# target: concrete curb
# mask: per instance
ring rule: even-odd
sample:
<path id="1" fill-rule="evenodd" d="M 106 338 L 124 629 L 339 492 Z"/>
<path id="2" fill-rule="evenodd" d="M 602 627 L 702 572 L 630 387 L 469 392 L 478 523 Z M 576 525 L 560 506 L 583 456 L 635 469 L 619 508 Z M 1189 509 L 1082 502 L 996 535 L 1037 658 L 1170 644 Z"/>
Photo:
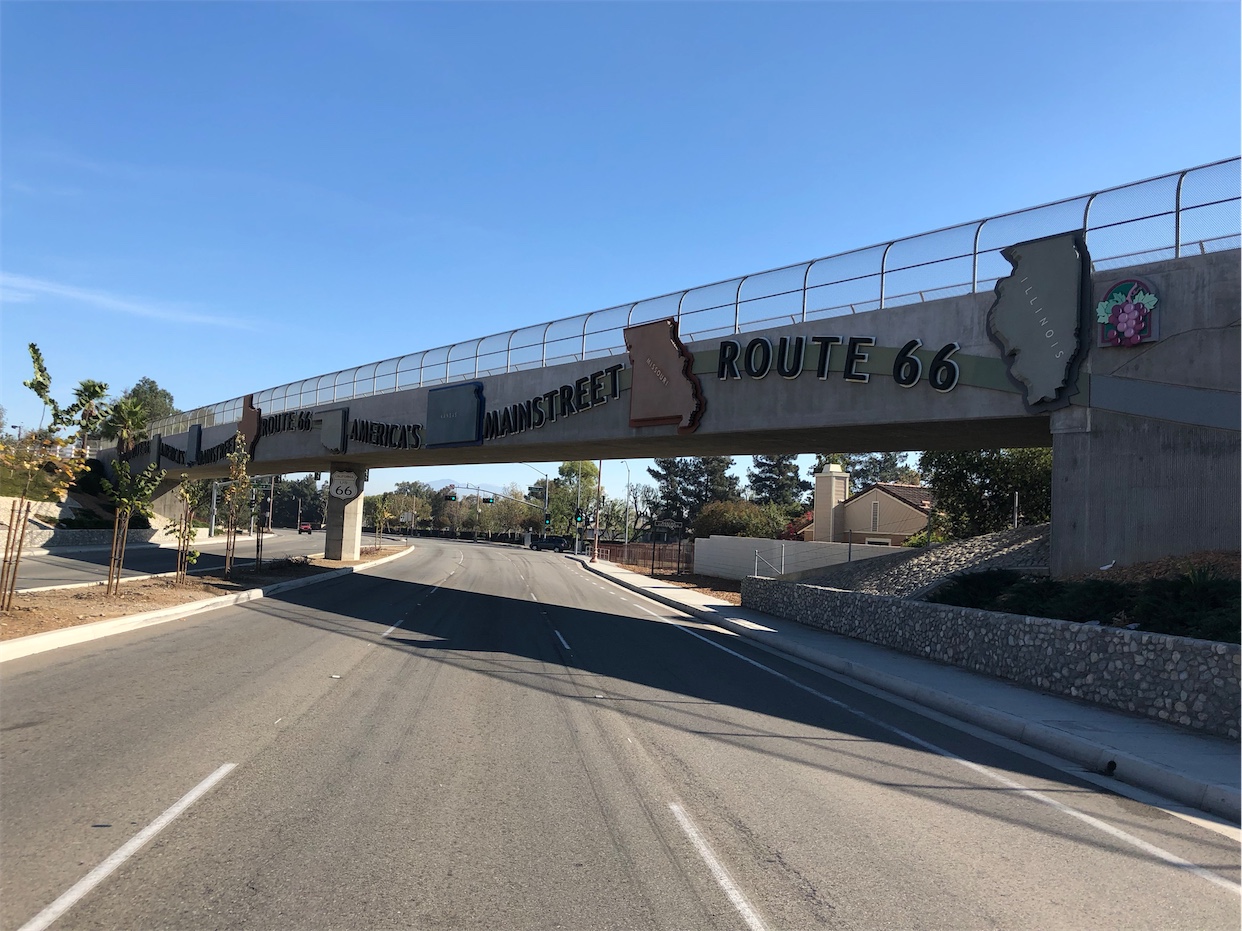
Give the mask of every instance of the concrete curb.
<path id="1" fill-rule="evenodd" d="M 409 546 L 399 552 L 358 566 L 345 567 L 305 578 L 289 580 L 231 595 L 219 596 L 138 614 L 44 632 L 0 642 L 0 663 L 141 628 L 184 618 L 216 609 L 240 604 L 282 592 L 326 581 L 384 564 L 412 552 L 416 547 Z"/>
<path id="2" fill-rule="evenodd" d="M 957 696 L 911 682 L 891 674 L 781 640 L 779 635 L 767 634 L 735 621 L 717 610 L 699 608 L 630 583 L 591 566 L 586 560 L 578 560 L 587 570 L 604 577 L 632 591 L 790 655 L 993 732 L 1078 764 L 1093 773 L 1108 774 L 1109 763 L 1115 764 L 1111 777 L 1235 822 L 1242 820 L 1242 792 L 1233 788 L 1197 780 L 1154 763 L 1080 737 L 997 710 L 983 707 Z"/>

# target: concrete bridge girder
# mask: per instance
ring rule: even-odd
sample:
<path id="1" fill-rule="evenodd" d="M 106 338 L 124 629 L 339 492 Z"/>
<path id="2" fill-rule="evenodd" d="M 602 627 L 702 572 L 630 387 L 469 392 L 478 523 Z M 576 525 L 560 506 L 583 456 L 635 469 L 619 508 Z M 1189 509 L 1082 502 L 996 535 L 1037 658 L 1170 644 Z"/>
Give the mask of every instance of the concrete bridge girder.
<path id="1" fill-rule="evenodd" d="M 1119 557 L 1126 561 L 1168 555 L 1169 547 L 1236 548 L 1238 544 L 1238 477 L 1239 299 L 1238 250 L 1095 273 L 1094 300 L 1099 301 L 1114 281 L 1134 276 L 1149 282 L 1160 294 L 1160 339 L 1134 347 L 1096 347 L 1094 323 L 1084 335 L 1088 345 L 1067 407 L 1049 414 L 1031 414 L 988 333 L 986 321 L 993 294 L 973 294 L 878 311 L 817 319 L 734 336 L 743 346 L 765 337 L 777 352 L 783 337 L 788 352 L 802 338 L 802 367 L 785 378 L 773 364 L 763 376 L 720 377 L 721 338 L 688 343 L 706 405 L 696 432 L 680 434 L 674 425 L 630 427 L 631 360 L 627 357 L 596 359 L 479 378 L 488 412 L 526 401 L 621 363 L 618 394 L 549 423 L 467 446 L 390 448 L 351 438 L 347 451 L 328 449 L 317 429 L 288 429 L 259 439 L 252 472 L 324 471 L 345 460 L 354 468 L 689 455 L 728 455 L 1048 446 L 1054 449 L 1053 571 L 1063 573 L 1091 568 Z M 430 386 L 317 406 L 309 416 L 347 407 L 349 421 L 426 426 Z M 960 379 L 950 391 L 937 391 L 929 383 L 927 368 L 934 353 L 953 343 Z M 922 377 L 909 387 L 899 385 L 892 372 L 898 351 L 912 340 L 921 341 Z M 236 423 L 203 428 L 201 449 L 216 448 L 234 435 Z M 865 360 L 850 363 L 846 351 L 850 338 L 864 338 Z M 1116 489 L 1119 472 L 1137 493 L 1120 502 Z M 194 467 L 194 478 L 221 474 L 220 463 Z M 340 509 L 340 520 L 350 522 L 350 510 L 358 501 Z M 815 338 L 839 337 L 840 345 L 825 346 Z M 830 363 L 821 371 L 820 352 L 827 347 Z M 162 440 L 184 448 L 185 435 Z"/>

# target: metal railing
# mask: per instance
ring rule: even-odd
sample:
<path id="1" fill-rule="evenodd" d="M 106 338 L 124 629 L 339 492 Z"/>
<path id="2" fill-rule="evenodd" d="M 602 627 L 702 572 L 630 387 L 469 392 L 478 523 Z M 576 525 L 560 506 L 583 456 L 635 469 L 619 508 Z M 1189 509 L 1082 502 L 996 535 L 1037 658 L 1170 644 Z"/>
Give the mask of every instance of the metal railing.
<path id="1" fill-rule="evenodd" d="M 623 330 L 631 325 L 672 316 L 678 320 L 681 339 L 686 342 L 741 333 L 745 331 L 900 306 L 988 290 L 1011 271 L 1000 250 L 1014 243 L 1077 229 L 1084 231 L 1095 271 L 1239 247 L 1240 159 L 1235 157 L 1158 177 L 905 238 L 562 319 L 404 355 L 254 392 L 254 403 L 265 415 L 402 390 L 623 354 Z M 152 422 L 151 433 L 181 432 L 193 424 L 209 425 L 239 421 L 245 398 L 239 397 Z"/>

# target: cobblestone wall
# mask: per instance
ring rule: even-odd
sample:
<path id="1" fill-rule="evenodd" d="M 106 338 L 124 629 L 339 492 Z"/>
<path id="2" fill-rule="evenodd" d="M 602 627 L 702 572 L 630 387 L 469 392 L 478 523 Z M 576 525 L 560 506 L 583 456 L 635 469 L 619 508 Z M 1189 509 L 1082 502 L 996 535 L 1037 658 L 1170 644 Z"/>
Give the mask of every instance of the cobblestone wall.
<path id="1" fill-rule="evenodd" d="M 945 663 L 1233 739 L 1239 739 L 1239 675 L 1242 656 L 1237 645 L 955 607 L 754 577 L 742 581 L 742 605 L 748 608 Z"/>

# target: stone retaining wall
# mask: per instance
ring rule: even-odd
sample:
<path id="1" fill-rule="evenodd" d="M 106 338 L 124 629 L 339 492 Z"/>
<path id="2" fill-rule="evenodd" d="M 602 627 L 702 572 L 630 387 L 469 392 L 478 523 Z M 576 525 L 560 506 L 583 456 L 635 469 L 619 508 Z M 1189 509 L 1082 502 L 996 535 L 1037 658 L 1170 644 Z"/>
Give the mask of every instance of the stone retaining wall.
<path id="1" fill-rule="evenodd" d="M 113 530 L 109 529 L 39 529 L 29 528 L 26 533 L 23 548 L 27 552 L 33 549 L 75 547 L 103 546 L 111 547 Z M 154 529 L 135 530 L 128 531 L 126 544 L 147 543 L 161 532 Z"/>
<path id="2" fill-rule="evenodd" d="M 912 601 L 750 576 L 742 583 L 742 603 L 745 607 L 843 635 L 991 675 L 1236 740 L 1239 736 L 1239 677 L 1242 655 L 1237 645 Z"/>

